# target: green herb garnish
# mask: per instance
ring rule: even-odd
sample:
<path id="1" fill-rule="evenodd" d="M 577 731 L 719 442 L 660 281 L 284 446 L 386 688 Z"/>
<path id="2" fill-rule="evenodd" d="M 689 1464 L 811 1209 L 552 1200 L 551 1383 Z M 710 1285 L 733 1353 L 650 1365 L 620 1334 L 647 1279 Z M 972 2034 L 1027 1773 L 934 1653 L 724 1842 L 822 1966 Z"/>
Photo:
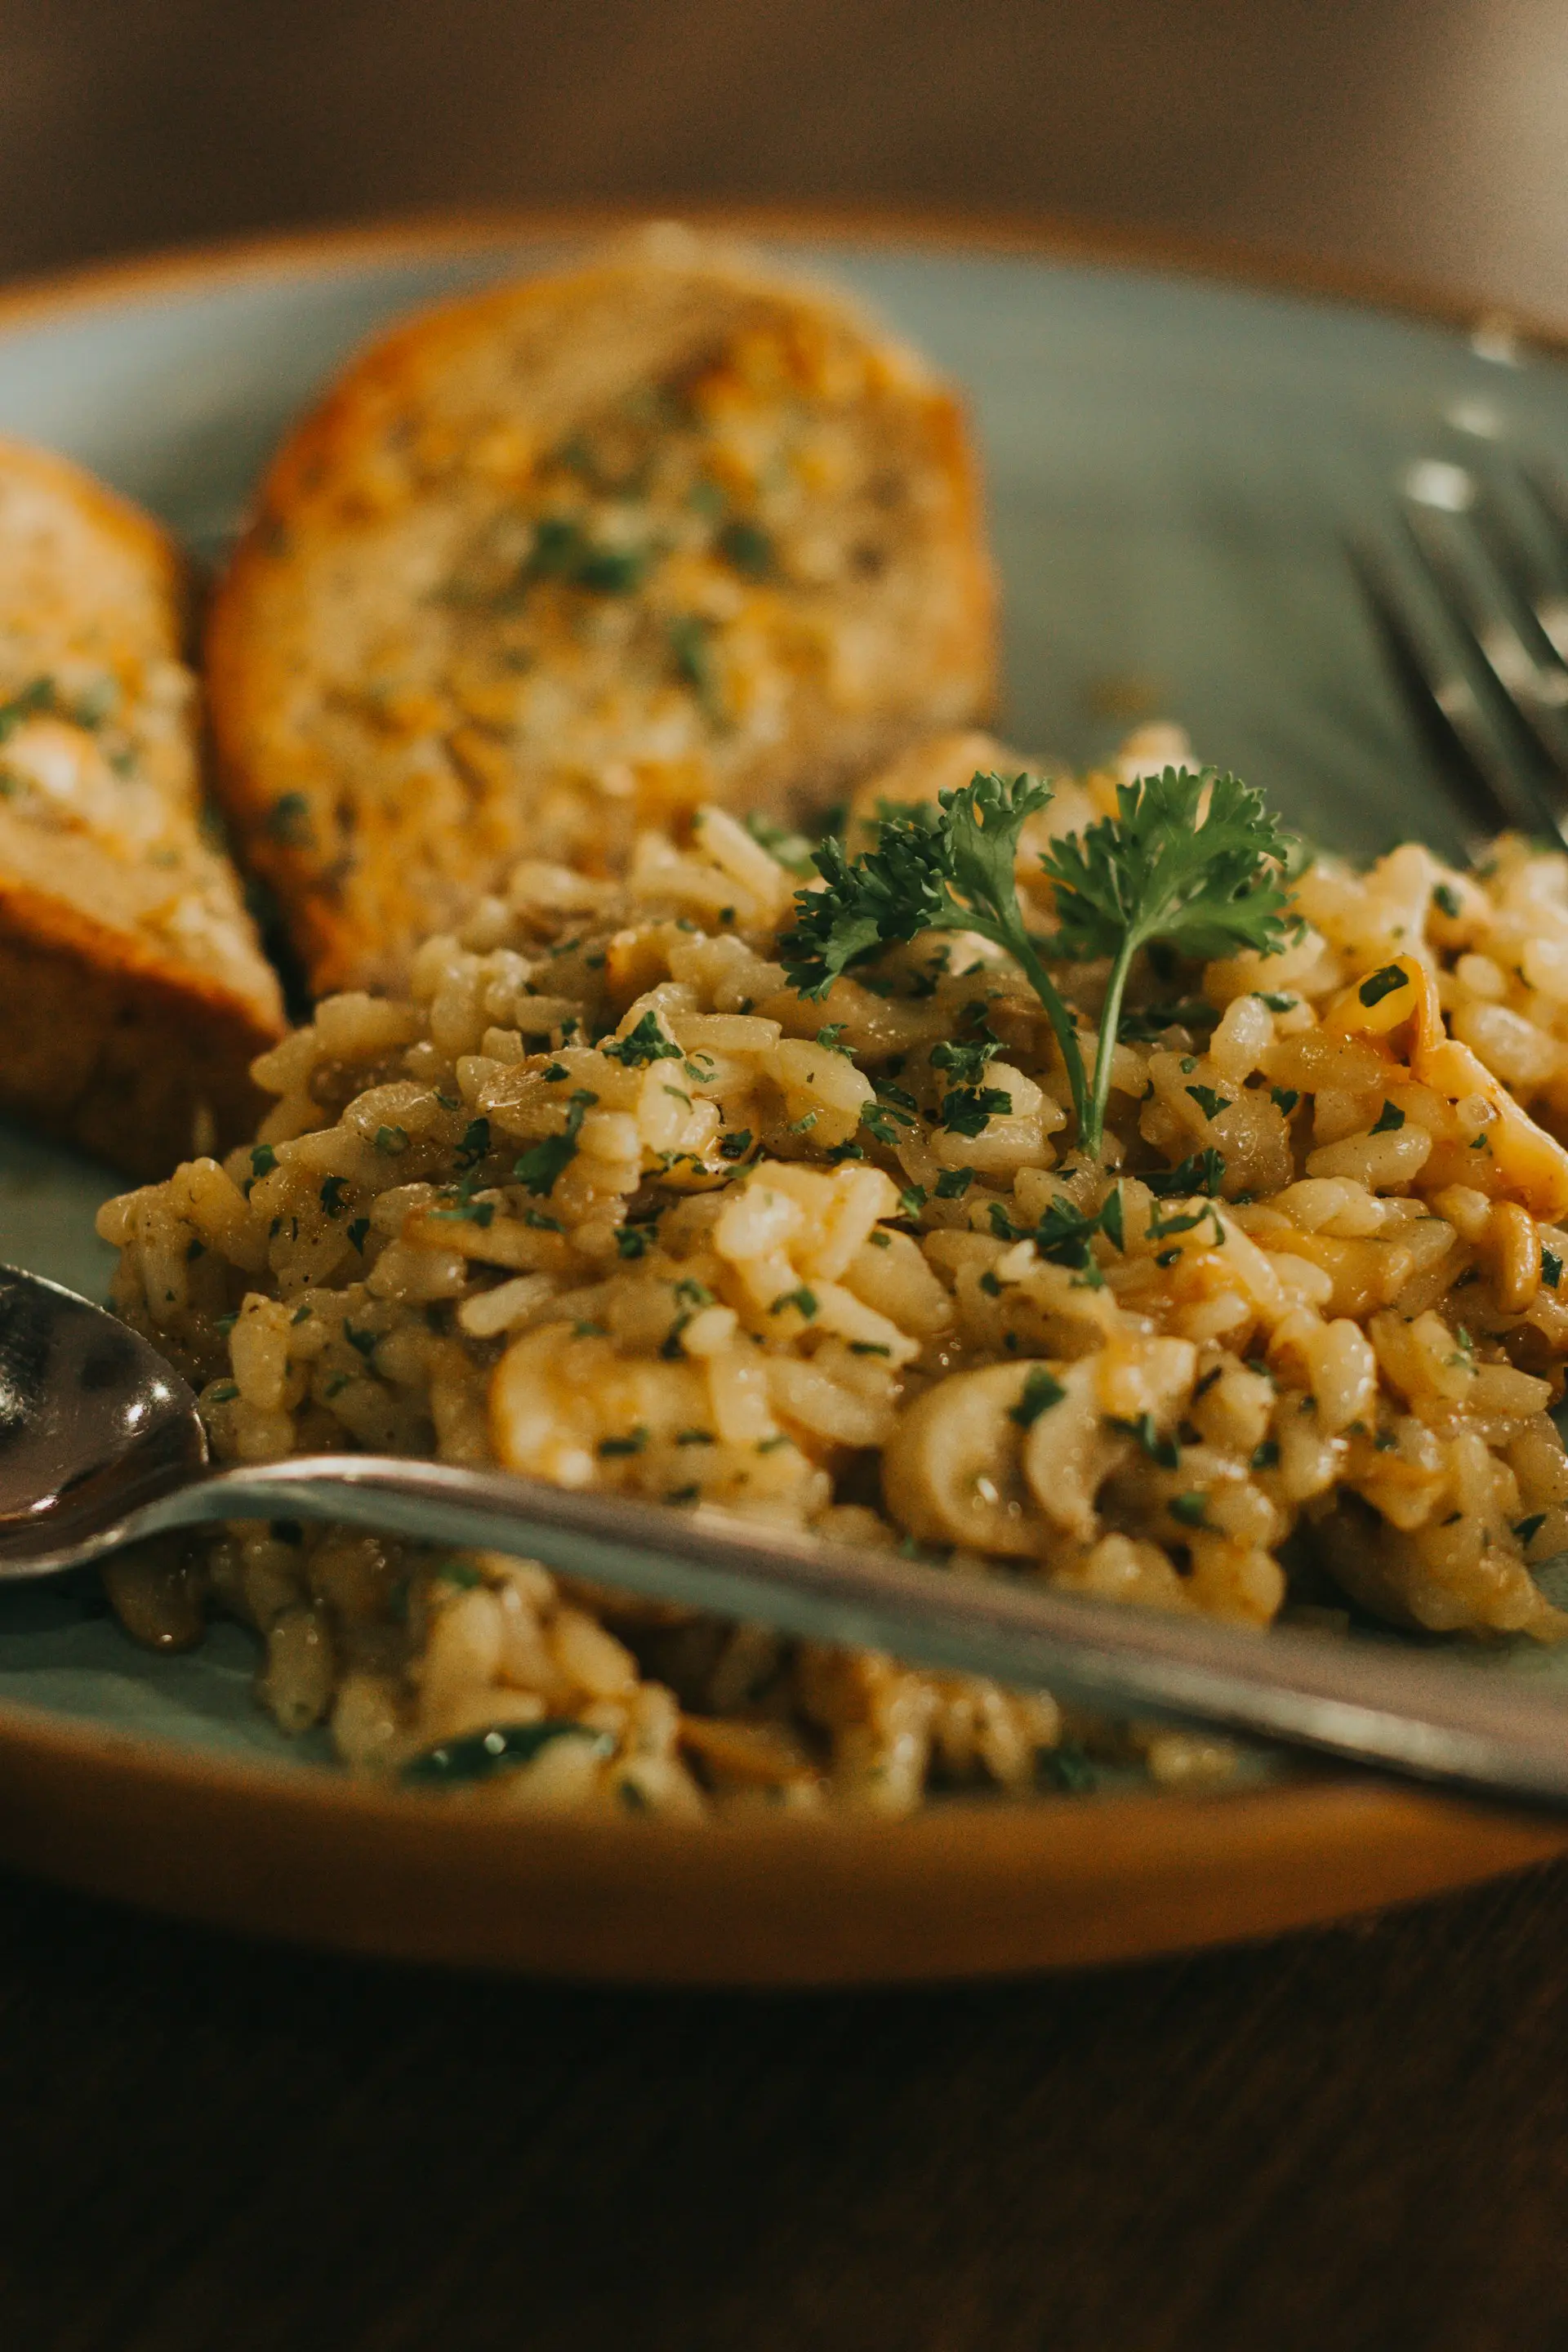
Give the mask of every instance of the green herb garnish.
<path id="1" fill-rule="evenodd" d="M 1029 1429 L 1043 1412 L 1061 1402 L 1067 1393 L 1063 1386 L 1045 1366 L 1035 1366 L 1026 1375 L 1016 1402 L 1009 1410 L 1009 1418 L 1022 1429 Z"/>
<path id="2" fill-rule="evenodd" d="M 559 1134 L 543 1139 L 515 1160 L 513 1173 L 531 1195 L 546 1196 L 576 1155 L 578 1136 L 587 1109 L 597 1103 L 598 1096 L 586 1089 L 577 1089 L 571 1097 L 564 1128 Z"/>
<path id="3" fill-rule="evenodd" d="M 537 524 L 533 546 L 520 576 L 522 584 L 547 578 L 595 594 L 613 595 L 631 593 L 644 582 L 653 559 L 648 549 L 613 548 L 592 541 L 578 521 L 569 518 L 545 517 Z"/>
<path id="4" fill-rule="evenodd" d="M 815 1318 L 818 1310 L 818 1302 L 815 1294 L 804 1285 L 792 1291 L 782 1294 L 773 1301 L 769 1310 L 771 1314 L 776 1315 L 793 1307 L 804 1319 L 809 1321 Z"/>
<path id="5" fill-rule="evenodd" d="M 480 1116 L 470 1122 L 457 1147 L 456 1157 L 458 1167 L 464 1170 L 471 1169 L 490 1149 L 490 1129 L 489 1119 Z"/>
<path id="6" fill-rule="evenodd" d="M 1226 1167 L 1222 1154 L 1211 1146 L 1202 1152 L 1184 1159 L 1172 1169 L 1143 1173 L 1140 1179 L 1156 1197 L 1181 1197 L 1201 1193 L 1213 1196 L 1218 1192 Z"/>
<path id="7" fill-rule="evenodd" d="M 1112 1418 L 1110 1425 L 1136 1439 L 1147 1457 L 1160 1466 L 1174 1470 L 1180 1467 L 1181 1454 L 1180 1446 L 1175 1436 L 1161 1434 L 1152 1413 L 1146 1412 L 1135 1419 Z"/>
<path id="8" fill-rule="evenodd" d="M 280 845 L 303 848 L 312 846 L 313 839 L 309 800 L 304 793 L 296 791 L 283 793 L 272 803 L 262 828 L 268 838 Z"/>
<path id="9" fill-rule="evenodd" d="M 715 543 L 718 552 L 737 570 L 752 579 L 762 579 L 773 569 L 774 558 L 773 542 L 767 532 L 755 524 L 742 519 L 728 521 L 720 531 Z"/>
<path id="10" fill-rule="evenodd" d="M 1408 975 L 1399 964 L 1392 963 L 1378 970 L 1363 980 L 1356 992 L 1363 1005 L 1370 1009 L 1392 993 L 1408 985 Z"/>
<path id="11" fill-rule="evenodd" d="M 940 805 L 889 809 L 880 821 L 875 847 L 851 861 L 840 838 L 825 841 L 813 858 L 826 887 L 797 894 L 795 926 L 779 949 L 792 986 L 806 997 L 821 997 L 842 971 L 892 945 L 930 930 L 973 930 L 1013 956 L 1047 1011 L 1065 1062 L 1084 1149 L 1099 1153 L 1122 997 L 1133 956 L 1154 941 L 1192 957 L 1212 958 L 1250 949 L 1268 954 L 1284 943 L 1286 891 L 1276 870 L 1287 858 L 1289 842 L 1265 814 L 1261 798 L 1232 777 L 1171 770 L 1119 789 L 1119 814 L 1051 846 L 1041 862 L 1056 888 L 1058 932 L 1044 950 L 1026 931 L 1014 870 L 1023 826 L 1053 797 L 1047 782 L 978 772 L 968 786 L 940 795 Z M 1073 1016 L 1044 966 L 1044 953 L 1073 961 L 1112 961 L 1092 1082 L 1086 1069 Z"/>
<path id="12" fill-rule="evenodd" d="M 681 1057 L 682 1049 L 664 1034 L 654 1012 L 649 1009 L 624 1038 L 602 1041 L 598 1049 L 605 1055 L 627 1066 L 645 1066 L 660 1060 Z"/>
<path id="13" fill-rule="evenodd" d="M 448 1741 L 415 1758 L 403 1768 L 401 1779 L 409 1785 L 450 1786 L 486 1780 L 506 1770 L 520 1769 L 532 1762 L 546 1746 L 562 1738 L 575 1738 L 591 1743 L 595 1754 L 605 1758 L 614 1752 L 616 1741 L 610 1733 L 594 1730 L 574 1719 L 548 1717 L 539 1721 L 499 1727 Z"/>
<path id="14" fill-rule="evenodd" d="M 1011 1095 L 994 1087 L 959 1087 L 943 1096 L 938 1114 L 939 1124 L 945 1129 L 973 1140 L 984 1131 L 993 1116 L 1010 1116 L 1013 1107 Z"/>
<path id="15" fill-rule="evenodd" d="M 1402 1129 L 1405 1123 L 1405 1114 L 1394 1103 L 1385 1099 L 1378 1118 L 1369 1131 L 1373 1135 L 1396 1131 Z"/>
<path id="16" fill-rule="evenodd" d="M 1205 1087 L 1190 1084 L 1185 1089 L 1186 1094 L 1196 1103 L 1206 1119 L 1213 1120 L 1230 1107 L 1231 1098 Z"/>

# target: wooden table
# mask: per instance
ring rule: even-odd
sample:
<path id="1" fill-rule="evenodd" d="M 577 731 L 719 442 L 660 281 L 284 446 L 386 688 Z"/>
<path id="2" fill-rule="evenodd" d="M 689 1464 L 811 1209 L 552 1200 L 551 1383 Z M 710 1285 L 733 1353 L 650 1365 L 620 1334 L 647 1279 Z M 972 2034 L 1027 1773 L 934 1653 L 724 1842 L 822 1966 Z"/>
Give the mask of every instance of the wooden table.
<path id="1" fill-rule="evenodd" d="M 1568 2335 L 1568 1866 L 1413 1913 L 1241 1950 L 1078 1978 L 897 1996 L 778 1998 L 645 1995 L 447 1979 L 229 1943 L 24 1885 L 0 1882 L 0 2108 L 10 2160 L 0 2213 L 0 2338 L 11 2352 L 1558 2352 Z"/>
<path id="2" fill-rule="evenodd" d="M 1531 2352 L 1568 2342 L 1568 1865 L 1414 1913 L 1247 1950 L 1007 1988 L 802 2000 L 651 1996 L 451 1979 L 247 1947 L 0 1878 L 0 2124 L 10 2159 L 0 2212 L 0 2341 L 8 2352 Z M 439 6 L 64 0 L 0 25 L 0 270 L 30 269 L 162 241 L 433 203 L 705 194 L 1047 208 L 1370 264 L 1568 315 L 1564 19 L 1559 0 L 1360 0 L 1354 9 L 1253 0 L 1173 10 L 1161 0 L 584 0 L 571 7 L 446 0 Z"/>

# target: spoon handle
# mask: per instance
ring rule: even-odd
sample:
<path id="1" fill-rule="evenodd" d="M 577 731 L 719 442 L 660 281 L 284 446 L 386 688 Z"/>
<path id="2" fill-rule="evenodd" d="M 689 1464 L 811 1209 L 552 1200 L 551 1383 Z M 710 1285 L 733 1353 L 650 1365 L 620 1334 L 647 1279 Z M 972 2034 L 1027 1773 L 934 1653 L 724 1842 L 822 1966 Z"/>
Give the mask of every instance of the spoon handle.
<path id="1" fill-rule="evenodd" d="M 557 1487 L 530 1479 L 389 1457 L 321 1456 L 235 1469 L 200 1479 L 147 1507 L 115 1532 L 116 1540 L 211 1519 L 307 1517 L 379 1528 L 419 1538 L 527 1556 L 570 1575 L 806 1638 L 888 1652 L 912 1664 L 1052 1692 L 1100 1711 L 1150 1716 L 1266 1738 L 1421 1778 L 1546 1803 L 1568 1803 L 1568 1705 L 1493 1665 L 1279 1629 L 1266 1635 L 1207 1620 L 1083 1600 L 1022 1578 L 955 1574 L 876 1552 L 822 1544 L 718 1513 L 680 1511 Z"/>

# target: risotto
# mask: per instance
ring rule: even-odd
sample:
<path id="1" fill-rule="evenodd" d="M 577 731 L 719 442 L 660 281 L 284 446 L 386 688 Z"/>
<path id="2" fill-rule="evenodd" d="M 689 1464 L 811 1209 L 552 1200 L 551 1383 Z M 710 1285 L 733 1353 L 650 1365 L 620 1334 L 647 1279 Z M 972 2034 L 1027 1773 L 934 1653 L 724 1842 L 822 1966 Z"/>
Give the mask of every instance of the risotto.
<path id="1" fill-rule="evenodd" d="M 346 1448 L 431 1454 L 684 1507 L 707 1505 L 982 1573 L 1005 1568 L 1086 1594 L 1264 1625 L 1326 1588 L 1398 1624 L 1483 1636 L 1568 1633 L 1531 1568 L 1568 1546 L 1568 1463 L 1552 1421 L 1568 1330 L 1568 859 L 1509 838 L 1471 872 L 1405 845 L 1364 874 L 1322 856 L 1295 879 L 1283 946 L 1205 962 L 1140 952 L 1119 1017 L 1100 1154 L 1083 1153 L 1059 1035 L 1012 957 L 977 933 L 921 931 L 860 961 L 814 1002 L 791 986 L 778 948 L 802 881 L 802 847 L 706 808 L 681 835 L 646 833 L 620 881 L 526 862 L 459 932 L 422 949 L 405 1002 L 339 995 L 255 1067 L 277 1100 L 254 1146 L 110 1202 L 99 1228 L 121 1251 L 113 1302 L 195 1383 L 219 1461 Z M 264 1638 L 260 1696 L 289 1731 L 323 1722 L 350 1767 L 430 1782 L 473 1781 L 500 1804 L 702 1812 L 743 1803 L 909 1809 L 941 1789 L 1074 1786 L 1112 1757 L 1169 1780 L 1226 1772 L 1222 1743 L 1068 1717 L 1054 1701 L 646 1605 L 494 1555 L 437 1556 L 398 1540 L 283 1523 L 233 1525 L 194 1558 L 143 1558 L 110 1571 L 114 1601 L 133 1631 L 168 1643 L 196 1637 L 209 1602 L 240 1615 Z M 1114 777 L 1092 775 L 1023 827 L 1016 882 L 1031 933 L 1049 933 L 1057 909 L 1037 854 L 1055 834 L 1116 809 Z M 1057 967 L 1079 1034 L 1094 1042 L 1109 975 L 1103 961 Z"/>

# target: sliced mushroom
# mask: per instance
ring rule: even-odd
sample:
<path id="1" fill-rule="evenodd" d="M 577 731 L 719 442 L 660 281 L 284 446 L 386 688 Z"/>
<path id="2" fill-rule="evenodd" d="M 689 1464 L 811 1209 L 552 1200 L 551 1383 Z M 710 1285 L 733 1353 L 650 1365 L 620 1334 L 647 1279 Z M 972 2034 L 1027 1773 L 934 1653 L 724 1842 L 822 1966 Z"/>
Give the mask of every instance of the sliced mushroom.
<path id="1" fill-rule="evenodd" d="M 952 1375 L 930 1390 L 902 1416 L 883 1454 L 883 1486 L 886 1507 L 909 1532 L 922 1541 L 957 1545 L 978 1551 L 1024 1557 L 1039 1554 L 1047 1530 L 1021 1471 L 1025 1430 L 1011 1415 L 1020 1403 L 1028 1377 L 1047 1368 L 1029 1363 L 1009 1363 Z"/>

